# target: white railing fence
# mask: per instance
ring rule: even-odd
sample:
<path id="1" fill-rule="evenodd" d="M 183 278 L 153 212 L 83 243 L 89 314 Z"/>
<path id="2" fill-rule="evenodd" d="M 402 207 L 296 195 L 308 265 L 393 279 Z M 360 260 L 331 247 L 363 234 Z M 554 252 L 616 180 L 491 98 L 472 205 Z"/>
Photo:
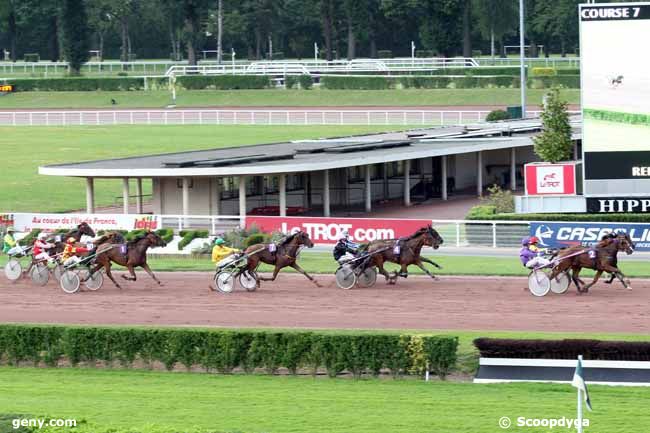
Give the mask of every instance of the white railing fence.
<path id="1" fill-rule="evenodd" d="M 0 126 L 68 126 L 129 124 L 148 125 L 236 125 L 387 125 L 442 126 L 471 124 L 484 121 L 489 111 L 439 110 L 412 110 L 408 109 L 372 110 L 320 110 L 316 109 L 272 110 L 244 109 L 239 110 L 191 109 L 171 109 L 167 110 L 129 110 L 37 111 L 0 111 Z M 530 118 L 539 117 L 540 110 L 526 111 L 526 116 Z M 572 110 L 571 114 L 579 113 Z"/>

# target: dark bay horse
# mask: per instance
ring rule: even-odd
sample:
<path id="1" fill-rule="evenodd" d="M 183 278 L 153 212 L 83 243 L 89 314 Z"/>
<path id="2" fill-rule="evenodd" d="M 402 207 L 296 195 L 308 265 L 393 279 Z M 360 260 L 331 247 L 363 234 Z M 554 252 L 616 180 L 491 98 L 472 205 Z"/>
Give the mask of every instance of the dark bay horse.
<path id="1" fill-rule="evenodd" d="M 56 254 L 62 253 L 65 247 L 66 242 L 70 237 L 75 238 L 76 242 L 80 242 L 82 236 L 85 235 L 92 237 L 95 237 L 95 232 L 87 222 L 83 222 L 74 229 L 65 233 L 55 236 L 60 236 L 60 241 L 55 241 L 55 246 L 50 253 L 51 257 Z"/>
<path id="2" fill-rule="evenodd" d="M 616 265 L 617 261 L 616 256 L 619 251 L 624 251 L 628 254 L 632 254 L 634 250 L 634 245 L 627 233 L 620 233 L 614 237 L 606 236 L 594 247 L 595 257 L 590 257 L 590 252 L 591 248 L 579 246 L 567 248 L 562 250 L 557 254 L 557 258 L 568 257 L 560 261 L 553 269 L 548 279 L 552 279 L 561 273 L 571 269 L 571 277 L 577 289 L 579 294 L 588 292 L 589 288 L 593 286 L 598 280 L 603 272 L 607 272 L 618 278 L 626 289 L 631 289 L 630 283 Z M 582 268 L 593 269 L 597 271 L 592 282 L 585 284 L 580 280 L 579 275 Z M 581 251 L 583 253 L 566 257 Z"/>
<path id="3" fill-rule="evenodd" d="M 128 269 L 130 276 L 122 275 L 123 278 L 130 281 L 136 281 L 136 277 L 134 268 L 141 267 L 160 285 L 162 284 L 153 273 L 147 263 L 147 249 L 154 247 L 163 247 L 167 244 L 160 236 L 153 232 L 147 232 L 126 243 L 126 254 L 122 250 L 122 245 L 117 245 L 111 242 L 111 236 L 105 236 L 106 241 L 98 246 L 96 250 L 95 267 L 91 269 L 90 273 L 88 278 L 103 267 L 107 275 L 116 286 L 121 289 L 121 287 L 114 278 L 111 273 L 111 264 L 115 263 Z"/>
<path id="4" fill-rule="evenodd" d="M 291 267 L 303 275 L 319 287 L 319 283 L 297 264 L 297 257 L 300 249 L 304 246 L 312 249 L 313 243 L 306 232 L 299 231 L 286 237 L 277 244 L 277 251 L 271 252 L 266 244 L 255 244 L 247 248 L 244 253 L 248 255 L 247 272 L 254 277 L 258 288 L 260 287 L 260 281 L 274 281 L 282 268 Z M 256 270 L 260 263 L 270 264 L 275 267 L 271 278 L 261 277 L 257 274 Z"/>
<path id="5" fill-rule="evenodd" d="M 416 265 L 432 278 L 436 278 L 431 272 L 424 267 L 423 262 L 428 263 L 438 268 L 442 268 L 438 264 L 425 257 L 421 257 L 421 251 L 424 246 L 429 246 L 437 250 L 443 242 L 442 238 L 433 227 L 429 225 L 420 229 L 410 236 L 403 239 L 379 241 L 372 242 L 367 248 L 366 251 L 371 254 L 375 252 L 367 266 L 376 266 L 381 274 L 384 275 L 389 284 L 394 284 L 399 276 L 406 278 L 408 274 L 407 270 L 409 265 Z M 400 272 L 395 271 L 393 277 L 382 267 L 385 262 L 395 263 L 401 266 Z M 395 254 L 395 246 L 399 244 L 400 249 L 399 254 Z"/>

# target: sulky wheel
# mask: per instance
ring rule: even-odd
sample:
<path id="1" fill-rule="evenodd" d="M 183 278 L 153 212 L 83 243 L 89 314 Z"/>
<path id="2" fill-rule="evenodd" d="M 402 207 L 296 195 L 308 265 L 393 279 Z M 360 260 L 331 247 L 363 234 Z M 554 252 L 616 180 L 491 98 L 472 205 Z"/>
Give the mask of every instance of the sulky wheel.
<path id="1" fill-rule="evenodd" d="M 257 281 L 254 272 L 249 272 L 248 270 L 244 270 L 239 276 L 239 281 L 240 285 L 248 291 L 251 292 L 255 291 L 257 288 Z"/>
<path id="2" fill-rule="evenodd" d="M 19 261 L 13 258 L 8 261 L 9 262 L 5 265 L 4 269 L 6 277 L 11 281 L 16 281 L 21 278 L 22 272 L 22 267 Z"/>
<path id="3" fill-rule="evenodd" d="M 220 272 L 216 275 L 214 280 L 217 290 L 223 293 L 232 293 L 234 286 L 234 279 L 232 273 L 224 271 L 225 272 Z"/>
<path id="4" fill-rule="evenodd" d="M 66 270 L 62 275 L 60 281 L 60 285 L 63 291 L 70 294 L 74 293 L 78 291 L 80 286 L 80 280 L 79 275 L 75 271 L 71 270 Z"/>
<path id="5" fill-rule="evenodd" d="M 62 264 L 58 263 L 56 263 L 54 268 L 53 269 L 53 274 L 54 276 L 57 281 L 60 281 L 61 277 L 65 270 L 64 266 Z"/>
<path id="6" fill-rule="evenodd" d="M 570 279 L 567 273 L 563 272 L 554 278 L 550 280 L 550 289 L 553 293 L 558 294 L 562 294 L 566 293 L 569 287 L 570 283 Z"/>
<path id="7" fill-rule="evenodd" d="M 344 264 L 336 271 L 335 276 L 336 282 L 339 288 L 346 290 L 348 290 L 355 286 L 357 281 L 357 277 L 354 272 L 354 270 L 350 264 Z"/>
<path id="8" fill-rule="evenodd" d="M 357 278 L 357 284 L 361 287 L 370 287 L 374 285 L 376 281 L 377 277 L 377 271 L 374 267 L 370 267 L 365 269 L 359 274 Z"/>
<path id="9" fill-rule="evenodd" d="M 79 272 L 80 279 L 84 281 L 85 287 L 92 291 L 95 291 L 102 287 L 104 279 L 103 280 L 103 275 L 101 271 L 95 272 L 89 279 L 89 271 L 85 269 Z"/>
<path id="10" fill-rule="evenodd" d="M 535 296 L 541 297 L 546 295 L 549 292 L 551 285 L 550 281 L 546 273 L 542 271 L 534 271 L 529 274 L 528 279 L 528 284 L 530 292 Z"/>
<path id="11" fill-rule="evenodd" d="M 42 263 L 38 263 L 33 266 L 30 272 L 30 277 L 33 283 L 40 286 L 44 286 L 48 283 L 49 279 L 49 270 L 46 264 Z"/>

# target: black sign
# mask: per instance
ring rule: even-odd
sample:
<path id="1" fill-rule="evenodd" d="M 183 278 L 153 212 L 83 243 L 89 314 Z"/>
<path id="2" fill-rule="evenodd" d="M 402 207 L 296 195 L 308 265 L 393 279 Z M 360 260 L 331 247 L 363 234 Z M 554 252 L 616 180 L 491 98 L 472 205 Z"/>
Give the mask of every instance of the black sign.
<path id="1" fill-rule="evenodd" d="M 650 213 L 650 197 L 596 197 L 592 198 L 587 198 L 587 213 Z"/>
<path id="2" fill-rule="evenodd" d="M 580 13 L 581 21 L 605 21 L 628 20 L 650 19 L 650 5 L 613 5 L 596 6 L 582 6 L 580 9 Z"/>
<path id="3" fill-rule="evenodd" d="M 622 151 L 620 152 L 585 152 L 584 159 L 586 180 L 620 179 L 650 179 L 650 151 Z"/>

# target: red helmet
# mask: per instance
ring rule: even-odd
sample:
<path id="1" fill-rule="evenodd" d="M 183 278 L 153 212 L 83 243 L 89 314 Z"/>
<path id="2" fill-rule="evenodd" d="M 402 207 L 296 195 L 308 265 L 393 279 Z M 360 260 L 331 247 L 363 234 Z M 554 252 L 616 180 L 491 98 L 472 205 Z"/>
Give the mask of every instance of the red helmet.
<path id="1" fill-rule="evenodd" d="M 529 239 L 529 243 L 531 244 L 535 244 L 539 242 L 539 239 L 537 237 L 533 236 Z"/>

